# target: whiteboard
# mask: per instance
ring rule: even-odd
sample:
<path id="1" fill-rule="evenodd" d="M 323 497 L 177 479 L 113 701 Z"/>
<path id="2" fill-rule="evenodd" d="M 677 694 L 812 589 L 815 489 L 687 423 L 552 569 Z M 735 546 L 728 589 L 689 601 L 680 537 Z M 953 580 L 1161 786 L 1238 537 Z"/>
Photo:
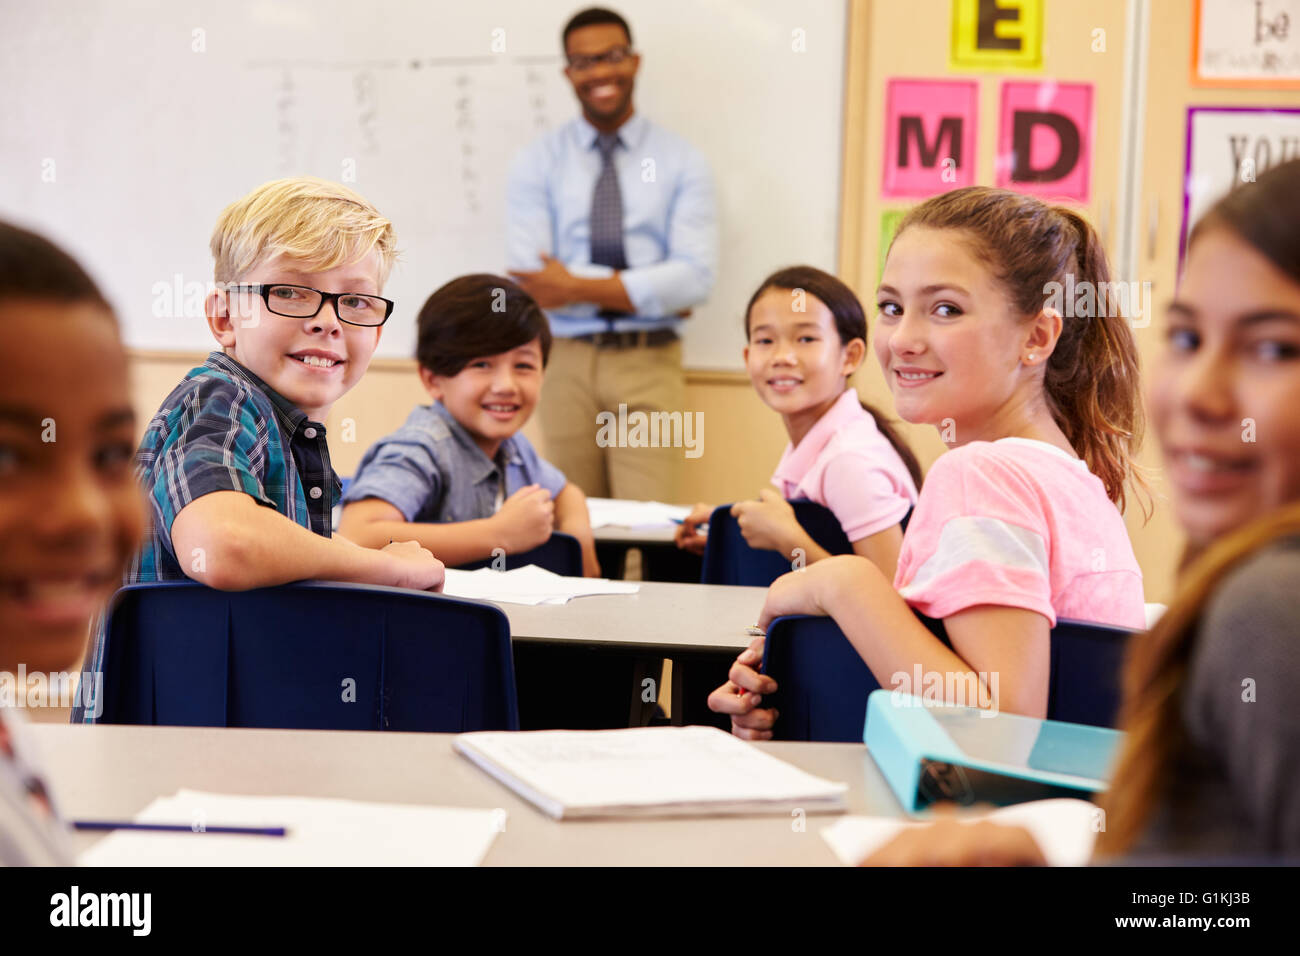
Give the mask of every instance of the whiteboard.
<path id="1" fill-rule="evenodd" d="M 348 183 L 393 220 L 402 255 L 384 294 L 398 302 L 376 354 L 402 358 L 414 352 L 414 318 L 428 293 L 458 273 L 504 270 L 505 182 L 512 155 L 542 132 L 578 114 L 577 101 L 561 72 L 560 29 L 583 0 L 508 0 L 217 2 L 73 0 L 38 4 L 0 0 L 0 89 L 6 105 L 0 135 L 0 215 L 61 241 L 89 268 L 119 312 L 128 344 L 137 349 L 206 352 L 214 345 L 202 317 L 202 293 L 213 279 L 208 240 L 220 209 L 261 182 L 286 175 L 314 175 Z M 719 271 L 712 296 L 684 325 L 686 364 L 696 368 L 740 368 L 743 334 L 740 313 L 757 283 L 775 267 L 802 261 L 834 272 L 836 265 L 846 13 L 843 0 L 618 0 L 643 59 L 634 100 L 638 112 L 687 138 L 708 157 L 717 183 L 720 221 Z"/>

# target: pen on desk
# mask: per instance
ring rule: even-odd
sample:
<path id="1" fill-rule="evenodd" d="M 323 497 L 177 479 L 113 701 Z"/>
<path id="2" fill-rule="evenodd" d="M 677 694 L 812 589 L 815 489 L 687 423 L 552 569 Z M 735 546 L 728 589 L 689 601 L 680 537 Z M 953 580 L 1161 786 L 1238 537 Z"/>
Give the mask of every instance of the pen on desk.
<path id="1" fill-rule="evenodd" d="M 100 831 L 121 830 L 229 834 L 283 837 L 287 834 L 286 827 L 206 826 L 199 827 L 189 824 L 136 823 L 128 821 L 75 820 L 71 822 L 74 829 L 88 831 Z"/>

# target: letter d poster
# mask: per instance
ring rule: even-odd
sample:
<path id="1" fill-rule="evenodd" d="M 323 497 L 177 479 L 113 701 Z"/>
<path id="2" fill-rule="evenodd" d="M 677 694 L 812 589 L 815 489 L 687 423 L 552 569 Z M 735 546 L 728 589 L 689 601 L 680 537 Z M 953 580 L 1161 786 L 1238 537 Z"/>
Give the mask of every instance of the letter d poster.
<path id="1" fill-rule="evenodd" d="M 995 185 L 1046 198 L 1071 200 L 1083 204 L 1089 203 L 1094 116 L 1093 111 L 1094 93 L 1092 83 L 1060 83 L 1049 80 L 1038 82 L 1007 82 L 1002 85 L 995 176 Z"/>

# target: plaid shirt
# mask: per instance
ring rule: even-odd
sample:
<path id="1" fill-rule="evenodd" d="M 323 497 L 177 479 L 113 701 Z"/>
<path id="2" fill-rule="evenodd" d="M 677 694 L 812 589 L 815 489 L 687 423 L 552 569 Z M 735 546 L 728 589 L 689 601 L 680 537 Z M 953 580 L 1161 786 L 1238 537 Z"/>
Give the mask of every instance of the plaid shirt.
<path id="1" fill-rule="evenodd" d="M 176 556 L 171 536 L 172 521 L 183 508 L 207 493 L 239 490 L 315 533 L 330 538 L 332 505 L 340 496 L 340 484 L 331 467 L 324 424 L 310 421 L 305 413 L 223 352 L 213 351 L 202 366 L 191 370 L 160 406 L 150 422 L 136 454 L 136 471 L 150 504 L 150 528 L 143 546 L 125 575 L 125 584 L 187 579 L 187 569 L 199 570 L 202 554 Z M 102 624 L 97 628 L 89 672 L 101 672 L 105 633 Z M 73 713 L 73 722 L 94 722 L 89 713 L 79 706 Z"/>

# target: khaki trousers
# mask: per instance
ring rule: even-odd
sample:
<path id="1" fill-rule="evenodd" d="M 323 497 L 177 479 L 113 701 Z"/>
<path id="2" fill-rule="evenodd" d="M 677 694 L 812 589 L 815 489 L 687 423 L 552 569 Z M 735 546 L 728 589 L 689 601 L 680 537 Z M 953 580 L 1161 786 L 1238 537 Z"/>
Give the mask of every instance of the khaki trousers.
<path id="1" fill-rule="evenodd" d="M 634 346 L 626 348 L 598 348 L 592 343 L 557 337 L 553 342 L 540 401 L 539 415 L 547 458 L 589 496 L 679 502 L 685 449 L 678 447 L 620 447 L 617 441 L 604 448 L 597 443 L 599 414 L 608 411 L 617 421 L 622 404 L 628 413 L 686 412 L 681 341 L 659 346 Z"/>

